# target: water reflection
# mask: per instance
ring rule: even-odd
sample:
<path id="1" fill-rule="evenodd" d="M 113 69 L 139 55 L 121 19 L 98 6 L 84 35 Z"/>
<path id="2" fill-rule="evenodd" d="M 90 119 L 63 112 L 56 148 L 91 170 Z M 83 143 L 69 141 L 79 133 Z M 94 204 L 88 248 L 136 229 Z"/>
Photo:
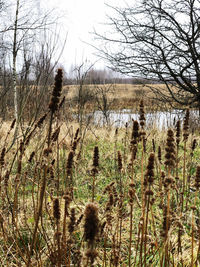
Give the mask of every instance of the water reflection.
<path id="1" fill-rule="evenodd" d="M 185 111 L 181 110 L 172 110 L 170 111 L 164 111 L 150 112 L 145 114 L 147 127 L 155 127 L 160 129 L 164 129 L 175 126 L 177 120 L 181 120 L 183 119 L 185 115 Z M 119 112 L 115 111 L 109 111 L 108 121 L 112 126 L 119 127 L 124 127 L 126 123 L 131 123 L 132 119 L 135 120 L 139 120 L 139 114 L 137 113 L 132 113 L 132 111 L 127 109 L 123 110 Z M 102 126 L 107 124 L 107 121 L 105 117 L 101 111 L 95 111 L 94 116 L 94 123 L 99 125 Z M 194 110 L 193 109 L 190 113 L 193 119 L 194 120 L 198 120 L 198 111 Z"/>

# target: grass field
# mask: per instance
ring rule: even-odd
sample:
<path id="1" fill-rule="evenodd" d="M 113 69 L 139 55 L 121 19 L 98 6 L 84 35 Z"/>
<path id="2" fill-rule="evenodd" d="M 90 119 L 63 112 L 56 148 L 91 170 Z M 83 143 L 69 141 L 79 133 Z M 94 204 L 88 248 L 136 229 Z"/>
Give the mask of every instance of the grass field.
<path id="1" fill-rule="evenodd" d="M 12 147 L 11 144 L 14 136 L 15 122 L 6 122 L 2 127 L 0 133 L 0 254 L 0 266 L 59 266 L 100 266 L 104 267 L 131 266 L 198 266 L 200 262 L 200 201 L 199 197 L 200 181 L 200 165 L 199 130 L 190 130 L 189 125 L 191 118 L 188 109 L 182 122 L 177 122 L 175 128 L 162 131 L 158 129 L 147 129 L 145 118 L 145 105 L 142 100 L 138 107 L 140 114 L 140 119 L 131 123 L 124 128 L 101 127 L 97 125 L 83 124 L 81 130 L 78 123 L 66 122 L 61 118 L 58 103 L 60 85 L 55 85 L 47 113 L 42 116 L 29 130 L 26 136 L 20 135 Z M 123 90 L 119 88 L 119 99 Z"/>
<path id="2" fill-rule="evenodd" d="M 137 108 L 141 99 L 144 99 L 147 105 L 146 109 L 150 110 L 155 109 L 164 109 L 169 108 L 169 105 L 162 102 L 160 105 L 159 101 L 153 100 L 154 97 L 155 99 L 155 95 L 150 88 L 152 86 L 156 88 L 160 88 L 162 91 L 166 91 L 166 86 L 161 84 L 154 85 L 130 84 L 108 84 L 104 85 L 84 85 L 82 90 L 90 91 L 94 94 L 98 95 L 102 99 L 102 91 L 110 103 L 111 109 L 122 109 L 126 108 L 135 109 Z M 79 86 L 75 85 L 70 85 L 68 86 L 64 86 L 63 90 L 63 94 L 71 101 L 77 97 L 78 93 Z M 86 106 L 93 108 L 95 103 L 91 101 Z"/>

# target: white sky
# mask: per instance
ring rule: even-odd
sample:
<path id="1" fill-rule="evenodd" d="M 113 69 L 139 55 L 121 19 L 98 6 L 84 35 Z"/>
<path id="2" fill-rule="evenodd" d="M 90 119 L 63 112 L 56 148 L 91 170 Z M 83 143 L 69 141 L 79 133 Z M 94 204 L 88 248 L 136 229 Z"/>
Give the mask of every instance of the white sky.
<path id="1" fill-rule="evenodd" d="M 62 19 L 62 28 L 63 36 L 67 34 L 67 40 L 65 49 L 62 57 L 60 61 L 64 66 L 66 70 L 69 69 L 72 64 L 80 64 L 87 59 L 89 62 L 94 63 L 98 58 L 94 54 L 95 49 L 90 46 L 84 43 L 84 42 L 93 44 L 93 38 L 92 34 L 94 27 L 102 30 L 103 31 L 107 29 L 100 24 L 105 22 L 106 14 L 110 14 L 111 10 L 104 4 L 106 3 L 114 6 L 119 5 L 125 5 L 124 0 L 56 0 L 42 0 L 47 2 L 49 7 L 57 8 L 59 14 L 64 15 Z M 95 65 L 95 67 L 100 68 L 104 68 L 104 64 L 102 61 L 98 61 Z M 130 2 L 135 0 L 129 0 Z"/>

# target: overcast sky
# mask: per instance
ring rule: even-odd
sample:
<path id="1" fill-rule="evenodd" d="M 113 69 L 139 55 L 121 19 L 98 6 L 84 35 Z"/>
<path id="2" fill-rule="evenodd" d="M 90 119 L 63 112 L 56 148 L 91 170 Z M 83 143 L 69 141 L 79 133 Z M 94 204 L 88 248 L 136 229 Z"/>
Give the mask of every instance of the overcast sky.
<path id="1" fill-rule="evenodd" d="M 52 6 L 53 8 L 57 8 L 59 13 L 63 15 L 62 22 L 62 28 L 63 36 L 67 34 L 67 40 L 65 49 L 62 57 L 60 61 L 64 66 L 67 70 L 73 64 L 79 64 L 87 59 L 92 63 L 96 62 L 97 58 L 94 54 L 95 50 L 88 44 L 93 44 L 93 39 L 95 37 L 91 34 L 94 28 L 102 31 L 102 32 L 106 30 L 106 27 L 101 24 L 105 22 L 106 14 L 110 15 L 111 9 L 105 5 L 105 3 L 116 6 L 117 5 L 125 5 L 125 0 L 56 0 L 42 0 L 48 2 L 48 7 Z M 98 68 L 103 68 L 105 64 L 101 60 L 94 65 Z M 126 0 L 126 2 L 132 2 L 135 0 Z"/>

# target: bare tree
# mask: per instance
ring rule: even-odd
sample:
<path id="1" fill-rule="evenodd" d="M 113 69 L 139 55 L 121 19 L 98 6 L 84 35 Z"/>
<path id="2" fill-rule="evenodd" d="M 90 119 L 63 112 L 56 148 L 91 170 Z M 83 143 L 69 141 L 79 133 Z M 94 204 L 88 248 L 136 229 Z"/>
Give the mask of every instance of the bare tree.
<path id="1" fill-rule="evenodd" d="M 93 65 L 94 64 L 89 64 L 89 67 L 87 63 L 88 62 L 84 62 L 80 65 L 75 67 L 74 69 L 76 80 L 76 88 L 77 90 L 75 98 L 75 102 L 77 103 L 78 113 L 78 120 L 80 127 L 80 134 L 82 130 L 82 129 L 84 113 L 85 106 L 86 104 L 94 99 L 94 93 L 88 85 L 88 81 L 87 79 L 89 71 L 92 69 Z"/>
<path id="2" fill-rule="evenodd" d="M 109 23 L 112 27 L 112 32 L 107 32 L 104 36 L 96 32 L 96 35 L 103 43 L 98 50 L 101 57 L 106 58 L 109 62 L 111 67 L 121 73 L 141 78 L 145 78 L 155 83 L 161 82 L 166 85 L 167 90 L 158 90 L 159 97 L 166 101 L 173 100 L 181 105 L 186 105 L 194 107 L 200 107 L 200 0 L 139 0 L 136 5 L 135 1 L 133 6 L 127 6 L 123 8 L 115 7 L 111 7 L 115 14 L 109 17 Z M 154 91 L 159 88 L 154 87 Z"/>
<path id="3" fill-rule="evenodd" d="M 5 94 L 9 94 L 13 96 L 14 115 L 16 120 L 15 139 L 17 135 L 19 125 L 21 122 L 22 115 L 25 110 L 26 105 L 30 99 L 31 86 L 29 82 L 30 76 L 30 70 L 33 70 L 33 61 L 35 60 L 33 55 L 38 55 L 40 52 L 44 57 L 43 48 L 46 44 L 46 36 L 48 36 L 48 32 L 51 31 L 51 35 L 54 36 L 54 27 L 58 21 L 58 16 L 53 15 L 52 11 L 38 12 L 38 7 L 34 1 L 14 0 L 9 3 L 2 13 L 0 30 L 1 38 L 3 35 L 1 48 L 0 46 L 1 54 L 4 49 L 7 56 L 3 65 L 11 68 L 10 72 L 11 86 L 2 90 L 1 96 L 3 100 Z M 46 75 L 45 83 L 49 77 L 50 71 L 52 74 L 54 64 L 51 59 L 53 52 L 49 50 L 58 46 L 53 47 L 52 42 L 48 43 L 49 57 L 48 59 L 51 63 L 51 67 L 49 67 L 49 71 Z M 40 69 L 40 75 L 46 71 L 46 69 L 42 70 Z M 38 79 L 34 86 L 39 86 L 39 82 Z M 45 60 L 46 68 L 48 62 Z M 36 117 L 38 113 L 31 117 Z M 42 99 L 40 98 L 40 104 Z"/>
<path id="4" fill-rule="evenodd" d="M 112 106 L 114 102 L 114 99 L 110 97 L 109 96 L 109 95 L 114 94 L 115 89 L 115 85 L 113 84 L 103 84 L 99 85 L 96 85 L 95 88 L 95 98 L 97 107 L 102 113 L 105 120 L 103 120 L 103 124 L 105 121 L 107 125 L 108 126 L 110 122 L 110 111 Z"/>

